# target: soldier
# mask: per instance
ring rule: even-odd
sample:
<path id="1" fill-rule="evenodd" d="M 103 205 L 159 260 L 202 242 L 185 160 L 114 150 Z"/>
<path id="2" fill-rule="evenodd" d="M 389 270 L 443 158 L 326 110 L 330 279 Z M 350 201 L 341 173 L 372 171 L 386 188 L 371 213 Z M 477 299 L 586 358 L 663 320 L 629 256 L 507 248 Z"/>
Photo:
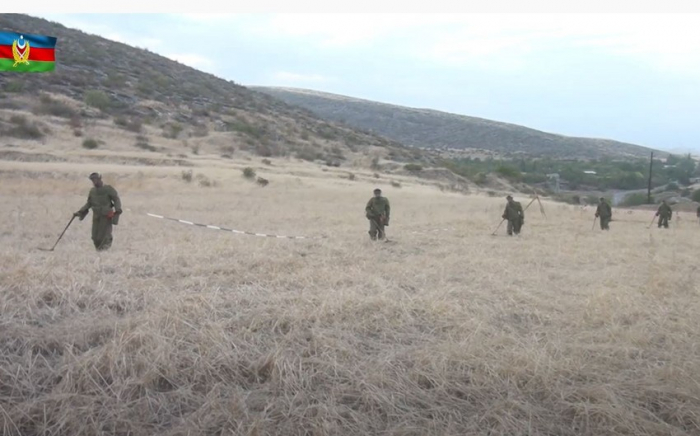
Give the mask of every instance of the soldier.
<path id="1" fill-rule="evenodd" d="M 595 216 L 600 218 L 600 224 L 601 230 L 609 230 L 609 223 L 612 217 L 612 213 L 611 206 L 605 201 L 604 197 L 601 197 L 596 211 Z"/>
<path id="2" fill-rule="evenodd" d="M 370 222 L 370 226 L 369 233 L 371 240 L 377 240 L 377 235 L 380 241 L 385 237 L 384 227 L 389 225 L 390 211 L 390 205 L 387 198 L 381 196 L 381 190 L 377 188 L 373 191 L 375 195 L 368 202 L 365 209 L 366 213 L 366 217 Z"/>
<path id="3" fill-rule="evenodd" d="M 113 240 L 112 233 L 112 226 L 118 224 L 119 217 L 122 212 L 121 202 L 117 192 L 111 185 L 104 185 L 101 176 L 97 173 L 93 173 L 88 177 L 93 183 L 94 187 L 90 190 L 86 204 L 77 212 L 73 214 L 82 221 L 87 215 L 91 208 L 93 213 L 92 230 L 92 239 L 96 250 L 101 251 L 106 250 L 110 248 Z"/>
<path id="4" fill-rule="evenodd" d="M 519 235 L 524 222 L 524 211 L 520 202 L 513 201 L 513 196 L 509 195 L 506 197 L 508 202 L 503 213 L 502 218 L 508 220 L 507 233 L 512 236 L 514 234 Z"/>
<path id="5" fill-rule="evenodd" d="M 658 224 L 658 228 L 662 227 L 667 228 L 669 227 L 669 221 L 672 217 L 672 210 L 670 206 L 666 202 L 666 200 L 662 200 L 662 202 L 657 211 L 655 215 L 659 217 Z"/>
<path id="6" fill-rule="evenodd" d="M 697 210 L 696 215 L 700 223 L 700 206 L 698 206 Z"/>

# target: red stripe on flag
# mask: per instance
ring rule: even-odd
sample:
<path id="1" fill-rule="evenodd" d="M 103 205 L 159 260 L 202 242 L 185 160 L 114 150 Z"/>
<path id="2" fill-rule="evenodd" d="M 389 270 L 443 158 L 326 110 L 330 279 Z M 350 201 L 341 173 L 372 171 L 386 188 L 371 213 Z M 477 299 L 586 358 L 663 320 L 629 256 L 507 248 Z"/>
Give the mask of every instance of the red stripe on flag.
<path id="1" fill-rule="evenodd" d="M 38 61 L 55 62 L 55 49 L 47 48 L 40 48 L 30 47 L 29 61 Z M 0 45 L 0 59 L 5 58 L 9 59 L 13 59 L 12 46 L 8 45 Z"/>

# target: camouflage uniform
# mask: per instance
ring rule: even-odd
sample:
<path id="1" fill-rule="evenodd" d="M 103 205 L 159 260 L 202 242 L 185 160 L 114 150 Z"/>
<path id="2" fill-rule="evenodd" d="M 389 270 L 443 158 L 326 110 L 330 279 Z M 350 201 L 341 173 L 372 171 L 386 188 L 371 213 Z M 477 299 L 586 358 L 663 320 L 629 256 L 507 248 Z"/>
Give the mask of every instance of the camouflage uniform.
<path id="1" fill-rule="evenodd" d="M 696 215 L 699 221 L 700 221 L 700 205 L 697 209 Z"/>
<path id="2" fill-rule="evenodd" d="M 507 197 L 508 202 L 503 213 L 502 218 L 508 220 L 507 231 L 508 235 L 519 234 L 524 223 L 524 211 L 522 206 L 520 202 L 514 201 L 511 196 Z"/>
<path id="3" fill-rule="evenodd" d="M 609 223 L 612 217 L 612 213 L 611 206 L 602 198 L 599 203 L 596 211 L 595 216 L 600 218 L 600 224 L 601 230 L 609 230 Z"/>
<path id="4" fill-rule="evenodd" d="M 670 206 L 663 201 L 655 215 L 659 217 L 658 224 L 658 228 L 662 227 L 667 228 L 669 227 L 669 221 L 672 217 L 672 210 Z"/>
<path id="5" fill-rule="evenodd" d="M 87 215 L 91 208 L 93 213 L 92 230 L 92 238 L 95 248 L 99 251 L 108 250 L 111 246 L 113 241 L 112 230 L 112 226 L 118 224 L 120 214 L 122 213 L 122 208 L 120 199 L 116 190 L 111 185 L 103 185 L 99 187 L 94 187 L 90 190 L 87 201 L 76 214 L 82 221 Z"/>
<path id="6" fill-rule="evenodd" d="M 385 235 L 384 227 L 389 225 L 390 211 L 390 205 L 388 199 L 380 195 L 371 198 L 368 202 L 365 209 L 366 217 L 370 222 L 369 236 L 373 240 L 377 240 L 377 235 L 380 240 L 384 239 Z"/>

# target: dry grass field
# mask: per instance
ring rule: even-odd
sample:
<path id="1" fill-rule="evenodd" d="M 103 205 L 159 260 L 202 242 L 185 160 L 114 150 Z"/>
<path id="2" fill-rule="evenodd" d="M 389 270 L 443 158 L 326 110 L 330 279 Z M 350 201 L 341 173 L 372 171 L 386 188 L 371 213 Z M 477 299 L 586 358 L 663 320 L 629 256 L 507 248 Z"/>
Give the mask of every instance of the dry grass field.
<path id="1" fill-rule="evenodd" d="M 262 175 L 271 181 L 265 188 L 242 178 L 240 169 L 193 168 L 217 183 L 208 187 L 182 181 L 181 168 L 136 167 L 62 163 L 2 162 L 0 166 L 0 424 L 3 435 L 180 435 L 529 435 L 700 435 L 700 306 L 698 262 L 700 227 L 690 214 L 667 230 L 647 229 L 651 213 L 615 211 L 610 233 L 592 230 L 593 212 L 546 202 L 546 220 L 535 203 L 528 209 L 522 236 L 506 238 L 504 224 L 494 237 L 505 199 L 461 195 L 406 181 L 401 189 L 377 179 L 393 208 L 388 243 L 371 243 L 363 210 L 376 182 L 362 175 L 355 182 L 305 165 L 286 169 L 276 162 Z M 74 212 L 84 203 L 90 184 L 87 175 L 96 169 L 120 192 L 125 212 L 115 230 L 112 250 L 97 254 L 90 239 L 90 217 L 73 223 L 53 253 L 36 250 L 52 246 Z M 149 217 L 147 212 L 246 231 L 324 238 L 289 240 L 228 233 Z"/>

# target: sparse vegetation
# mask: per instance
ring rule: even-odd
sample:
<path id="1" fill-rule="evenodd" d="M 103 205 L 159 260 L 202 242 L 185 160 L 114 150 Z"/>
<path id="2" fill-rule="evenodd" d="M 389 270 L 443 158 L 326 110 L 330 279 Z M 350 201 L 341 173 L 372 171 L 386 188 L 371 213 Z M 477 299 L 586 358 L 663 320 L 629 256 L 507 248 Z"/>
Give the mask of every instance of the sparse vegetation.
<path id="1" fill-rule="evenodd" d="M 117 116 L 114 120 L 115 124 L 129 131 L 136 133 L 140 133 L 143 128 L 143 124 L 141 120 L 135 117 L 127 118 L 123 116 Z"/>
<path id="2" fill-rule="evenodd" d="M 97 140 L 90 138 L 86 138 L 82 143 L 82 147 L 88 149 L 94 149 L 98 148 L 99 144 Z"/>
<path id="3" fill-rule="evenodd" d="M 262 163 L 266 165 L 272 165 L 272 162 L 268 159 L 262 159 Z"/>
<path id="4" fill-rule="evenodd" d="M 261 177 L 258 177 L 256 183 L 257 181 L 257 184 L 263 187 L 267 186 L 269 184 L 269 180 L 266 179 Z"/>
<path id="5" fill-rule="evenodd" d="M 163 136 L 170 139 L 177 139 L 184 128 L 181 124 L 177 123 L 169 123 L 163 126 Z"/>
<path id="6" fill-rule="evenodd" d="M 84 102 L 89 106 L 94 107 L 104 112 L 108 111 L 111 105 L 111 100 L 109 96 L 104 92 L 100 90 L 87 90 L 84 95 Z"/>
<path id="7" fill-rule="evenodd" d="M 41 130 L 35 123 L 30 121 L 24 115 L 12 115 L 9 120 L 10 124 L 9 128 L 4 129 L 2 133 L 7 136 L 23 139 L 40 139 L 44 137 L 44 134 Z"/>
<path id="8" fill-rule="evenodd" d="M 202 174 L 197 174 L 196 178 L 197 178 L 199 186 L 203 187 L 207 187 L 218 186 L 218 183 L 214 180 L 213 180 Z"/>
<path id="9" fill-rule="evenodd" d="M 184 181 L 189 183 L 192 182 L 193 178 L 193 171 L 191 170 L 183 170 L 181 173 L 181 177 Z M 182 156 L 185 157 L 187 156 Z"/>
<path id="10" fill-rule="evenodd" d="M 292 90 L 262 87 L 253 87 L 253 89 L 266 93 L 287 103 L 312 111 L 328 121 L 341 122 L 358 130 L 375 132 L 389 139 L 407 144 L 416 144 L 426 147 L 462 149 L 466 148 L 485 149 L 501 154 L 512 153 L 523 154 L 531 158 L 550 156 L 560 159 L 647 158 L 651 150 L 641 146 L 615 141 L 567 137 L 534 130 L 527 127 L 447 113 L 426 111 L 399 106 L 368 102 L 317 93 L 299 92 Z"/>
<path id="11" fill-rule="evenodd" d="M 694 190 L 691 197 L 693 201 L 700 203 L 700 189 L 695 189 L 697 190 Z"/>
<path id="12" fill-rule="evenodd" d="M 7 80 L 9 81 L 5 82 L 4 88 L 5 92 L 12 93 L 21 93 L 24 89 L 24 84 L 25 83 L 20 80 Z"/>
<path id="13" fill-rule="evenodd" d="M 142 135 L 138 135 L 136 138 L 136 142 L 135 146 L 141 149 L 148 151 L 153 152 L 157 151 L 157 148 L 153 146 L 149 143 L 148 137 Z"/>
<path id="14" fill-rule="evenodd" d="M 391 181 L 391 186 L 397 188 L 401 188 L 402 186 L 400 182 L 396 181 Z"/>
<path id="15" fill-rule="evenodd" d="M 247 179 L 251 179 L 255 178 L 256 174 L 255 170 L 253 168 L 247 167 L 243 169 L 243 176 Z"/>
<path id="16" fill-rule="evenodd" d="M 362 209 L 375 183 L 329 183 L 317 174 L 283 177 L 285 188 L 251 192 L 247 183 L 216 184 L 211 177 L 197 177 L 197 185 L 181 186 L 180 171 L 110 171 L 129 208 L 110 252 L 96 256 L 85 221 L 68 231 L 54 253 L 27 253 L 33 247 L 52 245 L 65 223 L 48 223 L 45 211 L 71 210 L 87 191 L 84 176 L 76 176 L 74 165 L 34 164 L 30 178 L 22 164 L 13 170 L 7 161 L 0 178 L 3 195 L 0 222 L 11 223 L 11 232 L 2 236 L 4 262 L 0 284 L 0 305 L 3 309 L 0 361 L 0 403 L 7 436 L 71 435 L 126 434 L 139 435 L 264 434 L 285 436 L 318 433 L 340 435 L 523 435 L 596 436 L 612 434 L 641 436 L 696 435 L 696 410 L 700 410 L 700 388 L 695 381 L 700 365 L 697 291 L 692 274 L 700 244 L 696 222 L 674 223 L 673 232 L 647 231 L 650 211 L 616 212 L 611 232 L 591 231 L 592 213 L 544 200 L 547 220 L 532 205 L 521 239 L 505 239 L 505 224 L 490 238 L 499 221 L 505 199 L 471 195 L 458 199 L 440 191 L 409 187 L 386 194 L 395 207 L 388 235 L 396 244 L 370 245 Z M 331 235 L 326 241 L 274 239 L 207 229 L 138 215 L 141 211 L 244 231 L 313 237 Z M 203 161 L 197 172 L 210 170 Z"/>
<path id="17" fill-rule="evenodd" d="M 404 165 L 404 169 L 411 172 L 419 172 L 423 170 L 423 167 L 420 165 L 412 163 L 410 163 Z"/>
<path id="18" fill-rule="evenodd" d="M 38 104 L 35 105 L 32 112 L 37 115 L 48 115 L 72 119 L 77 116 L 77 112 L 70 106 L 60 101 L 54 99 L 47 95 L 42 95 Z"/>
<path id="19" fill-rule="evenodd" d="M 624 198 L 620 205 L 625 207 L 630 206 L 637 206 L 645 204 L 648 204 L 648 195 L 640 193 L 634 193 L 629 195 Z M 653 205 L 655 201 L 653 195 L 651 199 Z"/>

